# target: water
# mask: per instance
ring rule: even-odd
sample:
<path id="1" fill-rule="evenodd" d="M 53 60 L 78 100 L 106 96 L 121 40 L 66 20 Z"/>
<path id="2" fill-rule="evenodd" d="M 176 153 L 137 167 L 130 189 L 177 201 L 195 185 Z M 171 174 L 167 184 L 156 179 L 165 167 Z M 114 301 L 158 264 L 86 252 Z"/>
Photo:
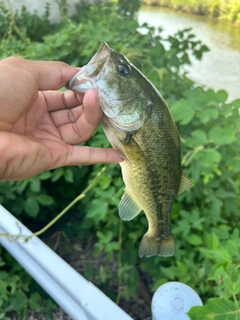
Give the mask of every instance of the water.
<path id="1" fill-rule="evenodd" d="M 138 19 L 140 24 L 146 22 L 150 25 L 156 27 L 163 27 L 164 29 L 163 36 L 172 35 L 179 30 L 191 27 L 196 37 L 209 47 L 210 51 L 204 54 L 202 60 L 200 61 L 193 59 L 191 67 L 187 68 L 189 77 L 198 84 L 217 90 L 222 89 L 226 90 L 229 95 L 229 101 L 240 97 L 240 29 L 232 26 L 230 23 L 216 21 L 212 21 L 204 17 L 177 12 L 157 7 L 143 7 L 138 14 Z"/>

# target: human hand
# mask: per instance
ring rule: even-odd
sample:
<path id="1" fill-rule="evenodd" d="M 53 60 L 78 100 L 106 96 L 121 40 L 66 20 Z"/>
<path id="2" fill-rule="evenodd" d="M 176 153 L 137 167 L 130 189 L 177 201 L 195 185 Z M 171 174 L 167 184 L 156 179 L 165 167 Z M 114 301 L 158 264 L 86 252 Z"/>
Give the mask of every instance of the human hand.
<path id="1" fill-rule="evenodd" d="M 92 89 L 83 94 L 77 94 L 71 91 L 61 92 L 57 90 L 64 86 L 69 79 L 79 70 L 61 62 L 54 62 L 32 61 L 14 57 L 11 57 L 0 61 L 0 180 L 14 180 L 25 179 L 44 171 L 62 166 L 95 164 L 100 162 L 113 163 L 122 161 L 120 155 L 113 149 L 96 148 L 85 146 L 73 146 L 90 138 L 102 118 L 102 113 L 96 91 Z"/>

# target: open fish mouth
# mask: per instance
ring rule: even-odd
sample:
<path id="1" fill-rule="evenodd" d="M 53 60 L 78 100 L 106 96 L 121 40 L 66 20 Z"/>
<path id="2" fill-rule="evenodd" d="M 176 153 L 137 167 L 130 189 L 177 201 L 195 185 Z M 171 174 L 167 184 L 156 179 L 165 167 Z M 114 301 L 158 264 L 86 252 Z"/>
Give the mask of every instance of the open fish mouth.
<path id="1" fill-rule="evenodd" d="M 66 88 L 75 91 L 83 93 L 87 90 L 95 87 L 93 81 L 96 82 L 100 73 L 100 72 L 104 66 L 105 63 L 109 60 L 112 49 L 104 42 L 96 53 L 89 62 L 88 64 L 87 64 L 83 67 L 81 69 L 75 76 L 70 79 L 66 85 Z"/>
<path id="2" fill-rule="evenodd" d="M 99 60 L 109 57 L 112 51 L 113 51 L 108 45 L 106 42 L 103 42 L 101 46 L 94 56 L 93 56 L 89 62 L 89 63 L 93 63 L 98 61 Z"/>
<path id="3" fill-rule="evenodd" d="M 127 105 L 131 104 L 137 98 L 141 91 L 140 89 L 134 96 L 127 99 L 118 95 L 111 94 L 111 100 L 109 97 L 109 88 L 102 84 L 106 80 L 111 83 L 112 74 L 109 70 L 112 63 L 112 56 L 113 50 L 104 42 L 99 49 L 91 59 L 87 65 L 83 66 L 80 70 L 75 76 L 70 79 L 65 88 L 81 93 L 85 93 L 88 89 L 97 88 L 101 103 L 101 107 L 104 113 L 108 118 L 112 119 L 112 124 L 118 129 L 123 131 L 136 130 L 140 128 L 142 123 L 141 119 L 134 120 L 133 117 L 124 111 Z"/>

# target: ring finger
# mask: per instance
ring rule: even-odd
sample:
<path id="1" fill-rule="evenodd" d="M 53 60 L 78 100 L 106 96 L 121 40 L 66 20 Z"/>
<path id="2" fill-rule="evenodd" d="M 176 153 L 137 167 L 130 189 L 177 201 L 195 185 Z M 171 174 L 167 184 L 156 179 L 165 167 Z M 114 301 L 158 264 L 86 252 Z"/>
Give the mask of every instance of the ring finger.
<path id="1" fill-rule="evenodd" d="M 75 123 L 80 117 L 83 113 L 83 106 L 81 105 L 74 108 L 62 110 L 54 111 L 55 112 L 50 112 L 50 115 L 56 127 L 61 127 L 59 126 L 65 125 L 71 123 Z"/>

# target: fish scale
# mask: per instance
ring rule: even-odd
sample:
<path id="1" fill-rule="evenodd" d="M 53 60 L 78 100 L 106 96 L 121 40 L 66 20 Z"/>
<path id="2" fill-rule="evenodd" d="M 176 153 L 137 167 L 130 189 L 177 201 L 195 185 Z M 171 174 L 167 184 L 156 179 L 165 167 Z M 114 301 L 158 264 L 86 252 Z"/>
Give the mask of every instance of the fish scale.
<path id="1" fill-rule="evenodd" d="M 193 186 L 192 182 L 184 174 L 181 167 L 179 134 L 166 103 L 158 91 L 138 69 L 123 55 L 113 50 L 104 42 L 100 48 L 87 65 L 82 68 L 67 84 L 67 88 L 82 93 L 91 88 L 97 89 L 103 114 L 102 127 L 111 145 L 120 152 L 125 161 L 120 163 L 123 177 L 126 188 L 119 205 L 119 216 L 124 220 L 131 220 L 143 210 L 148 220 L 148 231 L 142 238 L 138 252 L 140 257 L 144 256 L 148 257 L 153 255 L 170 256 L 174 254 L 174 243 L 170 223 L 172 204 L 178 193 L 183 191 Z"/>
<path id="2" fill-rule="evenodd" d="M 133 149 L 130 144 L 128 150 L 124 150 L 130 162 L 135 164 L 131 167 L 125 163 L 121 164 L 125 184 L 128 192 L 136 203 L 143 209 L 147 217 L 149 225 L 149 230 L 143 239 L 140 245 L 139 252 L 140 257 L 144 255 L 149 256 L 156 254 L 167 256 L 172 255 L 174 251 L 173 241 L 170 229 L 170 221 L 171 207 L 179 189 L 182 173 L 180 161 L 180 147 L 175 145 L 173 137 L 169 135 L 168 131 L 164 129 L 160 135 L 158 127 L 145 125 L 133 138 L 136 142 L 138 146 L 145 146 L 144 151 L 145 157 L 140 157 L 137 162 L 134 152 L 139 153 L 139 149 Z M 148 122 L 152 122 L 151 117 L 156 118 L 156 114 L 152 114 Z M 159 156 L 159 149 L 164 154 L 164 158 Z M 159 119 L 163 113 L 159 107 L 160 111 Z M 128 190 L 136 190 L 134 193 Z M 155 121 L 158 123 L 162 121 Z"/>

